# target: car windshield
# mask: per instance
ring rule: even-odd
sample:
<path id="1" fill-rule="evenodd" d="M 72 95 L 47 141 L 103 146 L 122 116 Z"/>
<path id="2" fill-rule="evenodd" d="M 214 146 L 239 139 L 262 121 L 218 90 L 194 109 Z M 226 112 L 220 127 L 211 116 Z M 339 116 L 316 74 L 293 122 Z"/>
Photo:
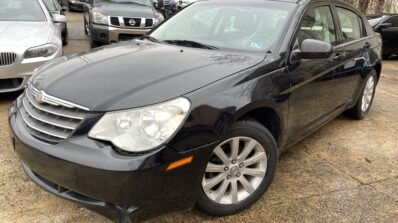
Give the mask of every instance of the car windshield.
<path id="1" fill-rule="evenodd" d="M 295 5 L 294 3 L 280 2 L 253 1 L 248 4 L 241 4 L 225 1 L 219 1 L 215 2 L 197 2 L 182 11 L 170 19 L 151 33 L 149 37 L 155 40 L 173 44 L 199 48 L 218 49 L 220 48 L 233 50 L 256 51 L 263 51 L 272 47 L 279 38 L 281 33 L 287 22 L 289 16 Z"/>
<path id="2" fill-rule="evenodd" d="M 374 26 L 378 24 L 384 17 L 385 16 L 381 17 L 380 17 L 368 20 L 371 26 Z"/>
<path id="3" fill-rule="evenodd" d="M 0 0 L 0 21 L 47 21 L 43 10 L 37 0 Z"/>
<path id="4" fill-rule="evenodd" d="M 102 3 L 110 3 L 127 4 L 136 4 L 149 6 L 153 5 L 151 4 L 151 0 L 98 0 L 95 2 L 99 4 Z"/>

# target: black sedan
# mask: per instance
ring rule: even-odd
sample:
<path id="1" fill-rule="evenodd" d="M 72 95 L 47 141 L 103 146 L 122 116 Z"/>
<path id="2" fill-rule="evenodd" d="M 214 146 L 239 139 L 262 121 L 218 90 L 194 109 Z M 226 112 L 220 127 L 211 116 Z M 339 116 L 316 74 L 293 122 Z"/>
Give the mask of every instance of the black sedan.
<path id="1" fill-rule="evenodd" d="M 386 58 L 392 54 L 398 55 L 398 14 L 385 14 L 387 15 L 383 15 L 370 19 L 369 22 L 371 24 L 375 31 L 381 34 L 383 42 L 383 54 Z"/>
<path id="2" fill-rule="evenodd" d="M 23 169 L 32 180 L 49 192 L 97 211 L 116 221 L 127 222 L 149 218 L 170 211 L 196 207 L 208 214 L 219 216 L 234 214 L 246 209 L 262 196 L 270 185 L 274 176 L 279 155 L 288 148 L 344 112 L 356 119 L 364 119 L 370 110 L 381 71 L 381 41 L 362 14 L 343 1 L 303 0 L 294 1 L 240 0 L 213 0 L 196 2 L 184 9 L 142 38 L 55 60 L 37 70 L 24 93 L 15 101 L 9 111 L 9 120 L 15 152 L 20 157 Z"/>

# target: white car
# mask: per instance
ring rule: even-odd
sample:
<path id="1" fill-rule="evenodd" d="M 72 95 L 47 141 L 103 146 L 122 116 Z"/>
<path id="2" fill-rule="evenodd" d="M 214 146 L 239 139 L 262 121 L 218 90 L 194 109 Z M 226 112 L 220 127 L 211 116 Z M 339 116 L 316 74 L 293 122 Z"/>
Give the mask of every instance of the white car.
<path id="1" fill-rule="evenodd" d="M 24 89 L 28 80 L 33 73 L 35 69 L 44 63 L 52 59 L 63 56 L 62 45 L 61 30 L 58 26 L 62 23 L 66 23 L 66 17 L 62 15 L 50 13 L 46 7 L 42 0 L 0 0 L 0 89 L 0 93 L 16 91 Z"/>

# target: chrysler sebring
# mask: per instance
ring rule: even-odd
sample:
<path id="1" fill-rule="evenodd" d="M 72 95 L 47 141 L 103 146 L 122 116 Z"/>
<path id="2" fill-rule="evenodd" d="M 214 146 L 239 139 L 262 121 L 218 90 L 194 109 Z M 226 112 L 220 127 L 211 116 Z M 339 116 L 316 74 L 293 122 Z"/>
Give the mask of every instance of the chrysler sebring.
<path id="1" fill-rule="evenodd" d="M 356 119 L 363 119 L 369 113 L 381 71 L 381 39 L 372 29 L 363 15 L 348 4 L 337 0 L 210 0 L 193 3 L 140 39 L 104 47 L 82 54 L 57 59 L 37 69 L 24 93 L 14 103 L 8 111 L 14 149 L 21 161 L 23 169 L 32 180 L 47 191 L 101 213 L 118 222 L 129 222 L 153 217 L 165 212 L 196 207 L 208 214 L 218 216 L 234 214 L 246 209 L 260 198 L 271 184 L 280 153 L 344 112 Z"/>

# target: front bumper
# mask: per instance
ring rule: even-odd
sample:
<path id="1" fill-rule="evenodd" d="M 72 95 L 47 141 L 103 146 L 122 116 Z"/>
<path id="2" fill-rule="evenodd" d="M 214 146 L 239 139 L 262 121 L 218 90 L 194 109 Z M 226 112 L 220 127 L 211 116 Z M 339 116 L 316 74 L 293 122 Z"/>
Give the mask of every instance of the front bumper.
<path id="1" fill-rule="evenodd" d="M 98 212 L 117 222 L 127 222 L 147 219 L 166 212 L 193 207 L 199 192 L 203 173 L 207 162 L 212 152 L 212 144 L 183 153 L 179 153 L 169 147 L 165 147 L 149 154 L 130 156 L 118 154 L 110 145 L 89 139 L 86 135 L 75 135 L 61 143 L 52 145 L 43 142 L 35 138 L 28 133 L 18 111 L 19 98 L 15 104 L 10 108 L 9 119 L 14 150 L 20 159 L 24 170 L 34 182 L 48 191 L 63 198 L 76 202 L 90 209 Z M 168 164 L 188 156 L 193 156 L 193 160 L 190 164 L 171 171 L 166 171 Z M 83 121 L 82 125 L 87 125 Z"/>
<path id="2" fill-rule="evenodd" d="M 93 40 L 100 43 L 107 44 L 114 43 L 131 38 L 142 36 L 149 32 L 152 29 L 143 29 L 125 28 L 110 26 L 92 24 L 92 33 L 91 33 Z"/>

